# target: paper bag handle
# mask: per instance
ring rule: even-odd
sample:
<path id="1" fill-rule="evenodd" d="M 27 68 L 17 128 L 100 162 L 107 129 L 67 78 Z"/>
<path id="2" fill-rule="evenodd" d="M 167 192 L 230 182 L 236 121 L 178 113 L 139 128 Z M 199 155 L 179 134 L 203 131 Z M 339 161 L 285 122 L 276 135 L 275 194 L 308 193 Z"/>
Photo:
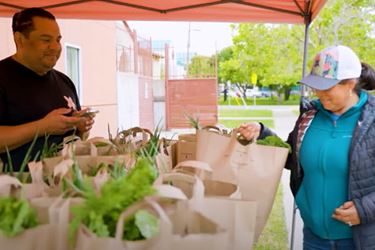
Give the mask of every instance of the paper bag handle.
<path id="1" fill-rule="evenodd" d="M 22 188 L 22 184 L 17 178 L 7 175 L 0 175 L 0 196 L 12 196 L 16 190 Z"/>
<path id="2" fill-rule="evenodd" d="M 174 168 L 174 170 L 178 170 L 183 168 L 186 167 L 190 167 L 195 169 L 202 170 L 210 172 L 212 172 L 212 169 L 208 163 L 200 161 L 192 160 L 187 160 L 189 161 L 184 161 L 177 164 Z"/>
<path id="3" fill-rule="evenodd" d="M 192 199 L 203 199 L 204 197 L 204 185 L 201 179 L 196 176 L 192 176 L 187 174 L 181 173 L 169 173 L 161 176 L 163 182 L 164 181 L 174 181 L 172 180 L 184 181 L 193 185 Z"/>
<path id="4" fill-rule="evenodd" d="M 186 200 L 188 199 L 186 195 L 178 188 L 177 187 L 166 184 L 163 184 L 159 185 L 155 185 L 154 188 L 155 188 L 157 192 L 157 196 L 159 197 L 177 200 Z"/>
<path id="5" fill-rule="evenodd" d="M 115 237 L 117 241 L 122 241 L 123 230 L 124 226 L 125 220 L 126 219 L 132 215 L 137 211 L 142 208 L 151 207 L 158 215 L 160 219 L 160 229 L 159 234 L 162 236 L 166 234 L 167 233 L 171 233 L 171 222 L 169 218 L 164 211 L 157 202 L 148 197 L 145 197 L 144 200 L 140 201 L 126 209 L 120 216 L 117 223 L 116 228 L 116 233 Z M 168 231 L 170 232 L 165 232 Z"/>

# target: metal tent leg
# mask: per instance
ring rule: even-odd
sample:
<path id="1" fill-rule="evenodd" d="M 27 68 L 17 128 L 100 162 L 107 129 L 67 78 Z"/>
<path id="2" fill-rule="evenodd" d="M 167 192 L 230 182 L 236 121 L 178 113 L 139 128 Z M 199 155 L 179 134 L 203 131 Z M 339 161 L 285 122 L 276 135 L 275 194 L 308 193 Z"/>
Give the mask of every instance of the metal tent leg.
<path id="1" fill-rule="evenodd" d="M 292 218 L 291 233 L 290 246 L 290 250 L 293 250 L 294 248 L 294 241 L 295 225 L 296 215 L 297 209 L 298 209 L 296 205 L 295 200 L 293 200 L 293 213 Z"/>
<path id="2" fill-rule="evenodd" d="M 309 27 L 311 22 L 311 3 L 309 0 L 308 9 L 304 11 L 306 12 L 304 13 L 310 13 L 305 15 L 305 25 L 304 44 L 303 59 L 302 76 L 303 78 L 306 74 L 306 70 L 308 49 L 309 31 Z M 292 218 L 291 233 L 290 246 L 290 250 L 294 250 L 294 242 L 295 226 L 297 207 L 294 198 L 293 203 L 293 213 Z M 301 94 L 300 111 L 303 110 L 304 101 L 306 101 L 305 99 L 306 93 L 307 95 L 306 87 L 302 85 L 301 88 Z"/>

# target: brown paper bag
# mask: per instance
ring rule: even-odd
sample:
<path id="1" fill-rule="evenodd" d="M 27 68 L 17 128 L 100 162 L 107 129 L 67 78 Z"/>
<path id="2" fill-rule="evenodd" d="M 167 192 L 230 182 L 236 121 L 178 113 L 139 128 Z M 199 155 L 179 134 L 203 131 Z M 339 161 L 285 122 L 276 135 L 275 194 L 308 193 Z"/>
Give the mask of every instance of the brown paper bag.
<path id="1" fill-rule="evenodd" d="M 83 198 L 64 198 L 61 196 L 59 197 L 43 197 L 32 199 L 30 201 L 30 205 L 37 211 L 38 221 L 44 224 L 48 224 L 53 227 L 54 241 L 54 250 L 68 250 L 73 249 L 73 245 L 69 244 L 68 237 L 68 231 L 69 223 L 72 217 L 70 209 L 74 205 L 83 202 Z"/>
<path id="2" fill-rule="evenodd" d="M 10 238 L 5 236 L 0 233 L 0 243 L 1 249 L 12 250 L 47 250 L 56 249 L 56 243 L 55 238 L 56 236 L 55 231 L 57 228 L 56 226 L 48 224 L 43 224 L 34 228 L 26 230 L 19 235 Z"/>
<path id="3" fill-rule="evenodd" d="M 284 148 L 267 146 L 252 144 L 244 146 L 238 142 L 235 134 L 228 136 L 202 130 L 197 131 L 197 160 L 208 162 L 213 170 L 212 179 L 230 182 L 238 184 L 242 195 L 242 199 L 256 201 L 258 201 L 255 240 L 257 240 L 265 225 L 271 209 L 282 172 L 284 166 L 288 155 L 288 149 Z"/>
<path id="4" fill-rule="evenodd" d="M 187 250 L 230 250 L 229 239 L 229 235 L 227 231 L 212 220 L 209 219 L 197 211 L 193 211 L 185 201 L 179 201 L 174 212 L 169 214 L 173 225 L 173 235 L 172 240 L 170 243 L 170 249 Z"/>
<path id="5" fill-rule="evenodd" d="M 77 162 L 83 173 L 87 174 L 95 166 L 101 163 L 113 164 L 117 161 L 122 164 L 124 164 L 127 168 L 131 168 L 135 162 L 135 157 L 129 154 L 123 154 L 125 155 L 107 156 L 76 156 L 75 158 Z M 43 159 L 44 173 L 45 175 L 49 176 L 53 175 L 55 169 L 62 161 L 73 160 L 70 158 L 65 158 L 61 156 L 56 157 L 48 158 Z"/>
<path id="6" fill-rule="evenodd" d="M 160 173 L 166 173 L 172 171 L 172 170 L 175 165 L 176 159 L 176 151 L 177 141 L 169 140 L 162 138 L 158 146 L 158 153 L 155 157 L 155 159 L 156 165 Z"/>
<path id="7" fill-rule="evenodd" d="M 17 194 L 22 186 L 22 184 L 17 178 L 7 175 L 0 175 L 0 198 L 1 196 L 5 197 L 17 195 Z"/>
<path id="8" fill-rule="evenodd" d="M 55 231 L 57 230 L 57 226 L 49 223 L 45 220 L 38 220 L 39 226 L 34 227 L 26 230 L 20 234 L 13 237 L 8 237 L 4 235 L 0 232 L 0 243 L 1 249 L 18 250 L 18 249 L 29 250 L 45 250 L 56 249 Z M 20 189 L 23 188 L 20 182 L 14 177 L 4 175 L 0 175 L 0 189 L 3 193 L 4 196 L 15 196 L 20 195 L 23 197 L 28 193 Z M 41 217 L 43 216 L 38 216 L 38 219 Z"/>
<path id="9" fill-rule="evenodd" d="M 193 198 L 189 201 L 190 205 L 194 210 L 198 211 L 208 218 L 214 221 L 219 225 L 228 230 L 229 234 L 229 239 L 230 249 L 242 250 L 241 249 L 247 250 L 251 248 L 254 242 L 255 227 L 257 210 L 257 202 L 237 199 L 231 199 L 230 196 L 235 192 L 236 188 L 232 188 L 230 183 L 211 181 L 204 183 L 197 179 L 195 184 Z"/>
<path id="10" fill-rule="evenodd" d="M 184 161 L 180 162 L 174 167 L 173 172 L 180 172 L 192 175 L 194 175 L 198 176 L 203 179 L 207 176 L 211 176 L 212 169 L 211 168 L 209 164 L 205 162 L 193 160 L 186 160 L 188 161 Z"/>
<path id="11" fill-rule="evenodd" d="M 144 200 L 133 205 L 121 214 L 116 227 L 116 235 L 114 238 L 106 237 L 98 237 L 88 230 L 85 226 L 81 226 L 78 232 L 76 250 L 100 250 L 104 249 L 125 250 L 160 250 L 162 249 L 169 250 L 169 244 L 171 236 L 171 224 L 169 219 L 160 206 L 156 202 L 146 197 Z M 126 241 L 122 240 L 123 228 L 125 219 L 133 214 L 140 209 L 147 209 L 151 208 L 155 214 L 156 213 L 159 218 L 159 235 L 148 240 L 132 241 Z"/>
<path id="12" fill-rule="evenodd" d="M 179 173 L 171 173 L 163 176 L 163 180 L 178 185 L 178 187 L 182 187 L 190 198 L 189 203 L 191 210 L 199 212 L 204 216 L 213 221 L 223 228 L 229 231 L 229 249 L 250 249 L 254 241 L 257 202 L 235 199 L 230 198 L 235 193 L 238 187 L 230 183 L 206 180 L 202 182 L 199 178 Z"/>
<path id="13" fill-rule="evenodd" d="M 184 161 L 191 160 L 195 160 L 196 158 L 196 135 L 194 134 L 180 134 L 178 138 L 177 147 L 177 163 Z"/>

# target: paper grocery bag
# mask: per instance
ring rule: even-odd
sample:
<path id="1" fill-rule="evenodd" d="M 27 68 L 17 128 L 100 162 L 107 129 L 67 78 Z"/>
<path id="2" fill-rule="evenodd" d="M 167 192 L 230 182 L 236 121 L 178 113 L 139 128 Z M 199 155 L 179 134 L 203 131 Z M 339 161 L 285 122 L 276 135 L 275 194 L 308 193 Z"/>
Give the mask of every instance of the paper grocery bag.
<path id="1" fill-rule="evenodd" d="M 47 250 L 56 249 L 56 243 L 55 239 L 56 235 L 55 230 L 56 230 L 56 226 L 48 224 L 42 224 L 33 228 L 25 230 L 24 232 L 16 236 L 12 237 L 5 237 L 0 231 L 0 248 L 5 250 Z"/>
<path id="2" fill-rule="evenodd" d="M 129 154 L 122 154 L 124 155 L 104 156 L 77 156 L 74 158 L 77 162 L 79 166 L 83 173 L 89 174 L 93 167 L 94 167 L 101 163 L 109 164 L 113 165 L 116 161 L 120 163 L 125 165 L 127 168 L 131 168 L 135 163 L 135 159 L 133 155 Z M 43 169 L 44 175 L 48 176 L 52 176 L 56 167 L 60 164 L 65 161 L 70 161 L 70 166 L 74 162 L 72 158 L 65 158 L 62 156 L 56 156 L 58 157 L 47 158 L 43 159 Z"/>
<path id="3" fill-rule="evenodd" d="M 55 233 L 56 233 L 56 246 L 55 250 L 73 250 L 73 245 L 69 243 L 68 235 L 69 225 L 72 217 L 71 210 L 72 206 L 83 202 L 83 198 L 63 198 L 62 196 L 57 198 L 49 208 L 48 210 L 49 216 L 49 223 L 57 228 Z"/>
<path id="4" fill-rule="evenodd" d="M 89 231 L 85 226 L 81 226 L 78 231 L 77 242 L 75 250 L 101 250 L 105 249 L 124 250 L 170 250 L 169 246 L 171 239 L 171 224 L 169 219 L 162 208 L 152 199 L 146 198 L 143 200 L 133 205 L 121 214 L 116 227 L 116 237 L 97 237 L 94 233 Z M 133 241 L 126 241 L 122 239 L 123 233 L 124 220 L 140 209 L 148 209 L 150 212 L 150 208 L 159 218 L 159 235 L 147 240 Z"/>
<path id="5" fill-rule="evenodd" d="M 229 235 L 228 249 L 245 250 L 250 249 L 254 242 L 255 227 L 257 211 L 257 202 L 230 198 L 235 192 L 236 194 L 237 186 L 230 183 L 209 180 L 201 181 L 199 178 L 180 173 L 171 173 L 163 176 L 163 180 L 177 185 L 178 187 L 182 187 L 183 191 L 190 197 L 189 204 L 191 210 L 198 212 L 202 215 L 218 224 L 221 227 L 227 230 Z"/>
<path id="6" fill-rule="evenodd" d="M 158 147 L 158 152 L 155 156 L 155 162 L 158 169 L 159 173 L 166 173 L 172 171 L 172 168 L 175 166 L 176 162 L 176 153 L 177 141 L 171 140 L 166 140 L 165 138 L 161 138 Z"/>
<path id="7" fill-rule="evenodd" d="M 264 227 L 269 216 L 280 179 L 288 154 L 288 148 L 283 148 L 270 146 L 258 145 L 254 143 L 244 146 L 238 142 L 235 134 L 229 135 L 224 135 L 202 130 L 197 131 L 197 160 L 204 161 L 210 164 L 212 171 L 212 179 L 238 184 L 241 193 L 242 199 L 256 201 L 258 201 L 255 240 L 257 240 Z"/>
<path id="8" fill-rule="evenodd" d="M 64 198 L 61 196 L 59 197 L 43 197 L 35 198 L 30 200 L 30 205 L 36 210 L 37 214 L 38 222 L 45 224 L 49 224 L 53 229 L 52 233 L 54 234 L 54 247 L 49 249 L 60 250 L 68 250 L 73 249 L 73 246 L 69 244 L 68 239 L 68 229 L 72 216 L 70 209 L 73 205 L 81 203 L 84 200 L 81 198 Z"/>
<path id="9" fill-rule="evenodd" d="M 17 196 L 22 186 L 22 184 L 17 178 L 7 175 L 0 175 L 0 197 Z"/>
<path id="10" fill-rule="evenodd" d="M 195 160 L 196 158 L 196 135 L 194 134 L 180 134 L 178 138 L 177 147 L 177 163 L 184 161 L 191 160 Z"/>
<path id="11" fill-rule="evenodd" d="M 189 202 L 191 207 L 192 208 L 208 218 L 214 221 L 229 232 L 229 249 L 244 250 L 252 249 L 251 248 L 254 242 L 255 229 L 257 210 L 257 203 L 258 202 L 231 198 L 236 189 L 235 187 L 230 187 L 233 184 L 215 181 L 202 182 L 197 178 L 194 188 L 194 193 L 192 198 Z"/>
<path id="12" fill-rule="evenodd" d="M 229 234 L 227 230 L 223 228 L 214 221 L 196 211 L 192 210 L 186 201 L 179 201 L 174 212 L 169 213 L 173 226 L 173 236 L 170 243 L 171 247 L 170 249 L 187 250 L 229 250 Z"/>

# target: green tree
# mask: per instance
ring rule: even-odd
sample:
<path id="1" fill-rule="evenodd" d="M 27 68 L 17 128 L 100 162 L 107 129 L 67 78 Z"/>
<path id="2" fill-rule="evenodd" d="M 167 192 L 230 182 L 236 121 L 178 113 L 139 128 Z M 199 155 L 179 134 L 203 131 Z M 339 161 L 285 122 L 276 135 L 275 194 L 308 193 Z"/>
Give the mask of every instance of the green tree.
<path id="1" fill-rule="evenodd" d="M 334 1 L 328 1 L 326 5 L 311 26 L 311 33 L 309 45 L 309 62 L 311 62 L 313 55 L 325 47 L 336 44 L 342 44 L 350 47 L 357 53 L 361 60 L 375 66 L 375 50 L 373 49 L 375 46 L 375 6 L 373 0 L 336 0 Z"/>
<path id="2" fill-rule="evenodd" d="M 304 25 L 270 24 L 239 24 L 232 27 L 237 33 L 233 38 L 233 47 L 225 49 L 232 53 L 222 53 L 227 56 L 221 57 L 219 61 L 219 78 L 221 82 L 229 81 L 239 86 L 246 98 L 244 90 L 249 86 L 251 73 L 258 74 L 258 86 L 267 86 L 278 91 L 279 94 L 283 93 L 287 101 L 291 89 L 301 77 L 302 68 L 304 29 Z M 375 11 L 373 0 L 334 0 L 328 1 L 319 15 L 310 26 L 310 33 L 308 61 L 308 68 L 310 68 L 313 56 L 322 49 L 330 45 L 341 44 L 351 47 L 359 56 L 362 61 L 375 65 Z"/>
<path id="3" fill-rule="evenodd" d="M 213 57 L 202 56 L 196 55 L 198 56 L 194 56 L 191 60 L 191 63 L 189 63 L 188 71 L 188 75 L 190 78 L 194 77 L 198 78 L 205 77 L 214 77 L 215 75 L 215 58 Z"/>
<path id="4" fill-rule="evenodd" d="M 218 82 L 221 83 L 226 83 L 227 81 L 226 79 L 222 78 L 222 76 L 220 70 L 221 69 L 219 66 L 221 62 L 224 62 L 230 60 L 232 57 L 233 59 L 233 47 L 231 46 L 229 47 L 224 48 L 215 55 L 213 55 L 213 61 L 217 55 L 218 72 Z"/>

